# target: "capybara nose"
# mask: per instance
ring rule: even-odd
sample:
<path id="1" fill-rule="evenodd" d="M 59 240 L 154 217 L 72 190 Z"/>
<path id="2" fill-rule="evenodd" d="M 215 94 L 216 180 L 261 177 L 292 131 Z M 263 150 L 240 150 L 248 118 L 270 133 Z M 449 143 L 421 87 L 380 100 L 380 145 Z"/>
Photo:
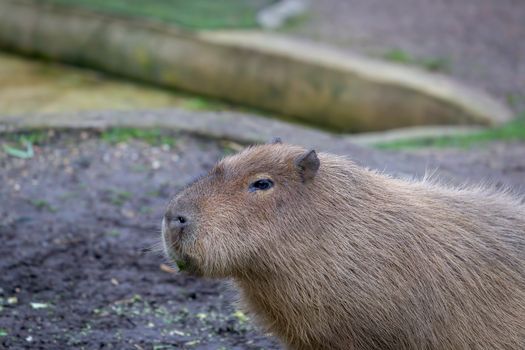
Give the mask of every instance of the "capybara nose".
<path id="1" fill-rule="evenodd" d="M 184 228 L 188 226 L 190 222 L 187 216 L 180 214 L 176 214 L 172 215 L 166 214 L 165 218 L 167 226 L 171 230 L 179 233 L 182 232 Z"/>
<path id="2" fill-rule="evenodd" d="M 172 221 L 172 225 L 180 229 L 181 229 L 188 225 L 189 224 L 188 220 L 185 216 L 181 215 L 177 215 Z"/>

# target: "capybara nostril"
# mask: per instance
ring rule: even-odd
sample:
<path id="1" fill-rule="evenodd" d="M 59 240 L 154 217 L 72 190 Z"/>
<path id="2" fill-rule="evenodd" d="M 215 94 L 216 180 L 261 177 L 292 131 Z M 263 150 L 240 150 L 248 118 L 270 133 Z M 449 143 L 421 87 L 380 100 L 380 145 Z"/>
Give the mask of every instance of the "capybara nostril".
<path id="1" fill-rule="evenodd" d="M 181 232 L 184 228 L 188 226 L 190 222 L 187 216 L 181 215 L 182 214 L 169 215 L 167 214 L 165 218 L 168 228 L 177 232 Z"/>
<path id="2" fill-rule="evenodd" d="M 177 215 L 172 221 L 174 226 L 179 228 L 183 228 L 189 224 L 189 223 L 188 219 L 184 216 L 180 215 Z"/>

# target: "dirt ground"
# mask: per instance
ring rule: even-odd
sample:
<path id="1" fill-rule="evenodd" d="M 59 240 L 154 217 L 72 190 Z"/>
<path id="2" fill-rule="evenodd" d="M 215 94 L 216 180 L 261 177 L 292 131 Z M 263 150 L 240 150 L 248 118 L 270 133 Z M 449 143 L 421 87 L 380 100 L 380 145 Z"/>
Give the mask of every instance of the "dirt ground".
<path id="1" fill-rule="evenodd" d="M 285 31 L 288 33 L 345 48 L 368 55 L 382 57 L 394 50 L 400 50 L 415 58 L 425 60 L 440 60 L 443 66 L 442 71 L 468 83 L 488 91 L 508 103 L 519 113 L 525 109 L 525 8 L 525 2 L 521 0 L 402 0 L 393 1 L 373 0 L 324 0 L 322 1 L 310 1 L 310 11 L 306 18 Z"/>
<path id="2" fill-rule="evenodd" d="M 167 272 L 162 257 L 154 247 L 158 247 L 160 218 L 171 195 L 197 175 L 210 168 L 217 159 L 238 149 L 238 145 L 181 134 L 169 134 L 165 145 L 155 146 L 136 140 L 112 144 L 102 140 L 99 134 L 93 131 L 51 132 L 35 146 L 35 156 L 30 159 L 19 159 L 0 152 L 0 238 L 0 348 L 17 349 L 280 349 L 276 341 L 256 329 L 249 317 L 234 307 L 235 295 L 226 282 L 200 279 L 186 275 Z M 460 182 L 468 180 L 498 179 L 497 186 L 509 186 L 522 194 L 525 190 L 525 143 L 493 144 L 486 148 L 467 151 L 453 150 L 441 152 L 391 153 L 365 151 L 355 156 L 358 163 L 401 176 L 415 174 L 425 167 L 440 167 L 440 174 Z M 2 134 L 0 144 L 12 144 L 19 136 Z"/>
<path id="3" fill-rule="evenodd" d="M 0 245 L 0 349 L 164 349 L 187 348 L 210 349 L 276 349 L 277 344 L 254 329 L 247 316 L 232 306 L 234 296 L 223 282 L 198 279 L 186 275 L 165 272 L 160 267 L 165 259 L 152 248 L 159 242 L 160 219 L 171 194 L 210 166 L 231 149 L 216 142 L 182 135 L 173 135 L 174 146 L 152 147 L 140 141 L 112 146 L 89 133 L 58 133 L 35 150 L 35 158 L 26 160 L 9 157 L 0 151 L 0 236 L 4 242 Z M 0 136 L 0 145 L 7 139 Z"/>

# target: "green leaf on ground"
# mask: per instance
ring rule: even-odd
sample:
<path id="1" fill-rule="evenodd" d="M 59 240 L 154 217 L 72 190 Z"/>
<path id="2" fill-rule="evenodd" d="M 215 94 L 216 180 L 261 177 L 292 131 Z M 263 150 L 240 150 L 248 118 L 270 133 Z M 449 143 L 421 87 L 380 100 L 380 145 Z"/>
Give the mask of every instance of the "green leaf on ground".
<path id="1" fill-rule="evenodd" d="M 239 322 L 247 322 L 249 320 L 248 316 L 242 312 L 243 311 L 238 310 L 233 313 L 233 316 L 237 318 Z"/>
<path id="2" fill-rule="evenodd" d="M 50 306 L 50 304 L 46 303 L 35 302 L 31 302 L 30 304 L 33 309 L 42 309 L 49 308 Z"/>
<path id="3" fill-rule="evenodd" d="M 34 155 L 33 145 L 32 142 L 22 137 L 21 141 L 23 145 L 24 145 L 26 149 L 24 150 L 12 147 L 6 144 L 3 145 L 4 152 L 11 156 L 23 159 L 29 159 L 33 157 Z"/>

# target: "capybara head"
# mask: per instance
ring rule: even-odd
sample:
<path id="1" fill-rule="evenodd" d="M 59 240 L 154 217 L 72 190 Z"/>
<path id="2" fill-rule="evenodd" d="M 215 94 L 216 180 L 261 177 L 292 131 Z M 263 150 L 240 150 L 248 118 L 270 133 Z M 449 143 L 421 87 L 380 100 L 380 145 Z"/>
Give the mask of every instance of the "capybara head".
<path id="1" fill-rule="evenodd" d="M 168 255 L 182 264 L 188 271 L 201 275 L 213 277 L 220 277 L 244 275 L 255 269 L 271 269 L 272 259 L 265 260 L 265 252 L 272 251 L 279 256 L 279 247 L 291 241 L 287 234 L 290 227 L 303 227 L 316 219 L 308 207 L 314 194 L 310 189 L 315 186 L 316 178 L 320 165 L 319 159 L 315 151 L 287 145 L 276 143 L 251 147 L 238 154 L 226 158 L 216 164 L 208 174 L 196 180 L 176 195 L 168 206 L 162 225 L 162 231 L 165 250 Z"/>

